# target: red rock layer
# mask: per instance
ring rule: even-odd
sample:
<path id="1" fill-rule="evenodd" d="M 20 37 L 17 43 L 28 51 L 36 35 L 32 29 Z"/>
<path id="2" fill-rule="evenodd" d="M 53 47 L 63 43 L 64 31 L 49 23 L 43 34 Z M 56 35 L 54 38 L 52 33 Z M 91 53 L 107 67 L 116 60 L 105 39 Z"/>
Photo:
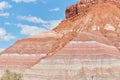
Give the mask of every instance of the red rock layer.
<path id="1" fill-rule="evenodd" d="M 40 60 L 38 59 L 42 56 L 39 56 L 35 55 L 37 56 L 33 55 L 35 56 L 31 55 L 4 55 L 0 56 L 0 71 L 3 70 L 3 71 L 7 69 L 12 70 L 18 72 L 23 72 L 27 69 L 28 69 L 32 66 L 33 66 L 34 63 L 38 60 Z"/>
<path id="2" fill-rule="evenodd" d="M 72 21 L 68 19 L 63 22 L 58 26 L 55 28 L 54 29 L 56 32 L 66 34 L 72 33 L 71 36 L 72 34 L 76 35 L 81 32 L 85 32 L 90 33 L 93 35 L 94 35 L 102 37 L 108 41 L 107 43 L 111 44 L 117 47 L 118 49 L 120 45 L 119 42 L 120 44 L 119 39 L 120 41 L 120 27 L 119 29 L 120 23 L 120 10 L 116 5 L 109 2 L 105 2 L 107 3 L 98 4 L 91 6 L 84 16 L 80 16 L 72 18 Z M 63 23 L 67 25 L 64 27 L 60 26 L 63 25 Z M 70 26 L 66 23 L 70 23 L 71 26 Z M 104 44 L 106 43 L 104 42 L 103 42 Z M 75 37 L 74 35 L 73 38 Z M 62 28 L 62 31 L 61 29 Z M 98 39 L 99 41 L 99 38 Z"/>
<path id="3" fill-rule="evenodd" d="M 63 35 L 57 34 L 53 31 L 47 31 L 49 32 L 45 32 L 39 35 L 31 36 L 31 37 L 20 40 L 19 40 L 13 45 L 1 53 L 2 54 L 44 54 L 48 52 L 51 48 L 51 46 Z"/>
<path id="4" fill-rule="evenodd" d="M 24 78 L 28 78 L 30 77 L 35 79 L 50 80 L 50 79 L 53 80 L 81 80 L 92 79 L 92 77 L 96 79 L 106 80 L 110 80 L 119 79 L 120 70 L 119 65 L 120 67 L 120 57 L 118 57 L 119 52 L 114 46 L 110 46 L 99 43 L 95 41 L 73 41 L 75 40 L 71 41 L 62 49 L 52 56 L 41 60 L 40 63 L 37 64 L 30 69 L 25 71 L 24 76 Z"/>
<path id="5" fill-rule="evenodd" d="M 66 20 L 64 20 L 55 28 L 49 32 L 44 33 L 40 34 L 21 40 L 17 41 L 14 45 L 10 47 L 1 53 L 2 56 L 0 56 L 1 62 L 0 66 L 4 66 L 1 68 L 4 68 L 5 64 L 4 64 L 5 62 L 8 67 L 8 69 L 11 65 L 15 67 L 20 63 L 28 67 L 32 67 L 29 72 L 25 72 L 25 75 L 30 76 L 37 76 L 44 80 L 68 80 L 68 78 L 70 78 L 69 80 L 79 80 L 79 78 L 86 79 L 90 76 L 91 77 L 95 73 L 100 75 L 96 75 L 97 79 L 104 80 L 115 80 L 119 79 L 120 73 L 119 65 L 120 59 L 119 61 L 120 53 L 119 49 L 120 47 L 120 7 L 119 9 L 120 2 L 116 0 L 87 0 L 83 0 L 72 6 L 67 8 L 66 13 Z M 13 55 L 18 53 L 19 57 L 12 57 L 12 58 L 8 56 L 4 58 L 3 55 Z M 26 54 L 30 56 L 28 57 L 22 57 L 19 55 L 24 55 Z M 82 64 L 85 64 L 85 72 L 81 66 Z M 87 75 L 87 74 L 91 72 L 93 71 L 92 75 Z M 99 66 L 97 67 L 96 68 L 96 64 L 99 63 Z M 36 57 L 31 56 L 33 55 L 34 53 Z M 36 55 L 41 55 L 42 53 L 42 57 Z M 83 72 L 85 75 L 81 76 Z M 75 59 L 79 60 L 77 61 L 73 60 Z M 114 72 L 116 74 L 114 74 L 110 72 Z M 13 61 L 14 58 L 17 60 Z M 95 68 L 88 67 L 91 66 Z M 36 71 L 31 71 L 33 69 Z M 101 72 L 103 71 L 108 71 L 106 72 Z M 2 59 L 3 61 L 4 63 L 2 63 Z M 108 75 L 104 74 L 107 73 Z M 65 76 L 63 75 L 68 74 Z M 32 59 L 35 58 L 37 59 Z M 25 61 L 22 60 L 24 59 Z M 27 61 L 28 63 L 25 62 Z M 55 63 L 53 62 L 56 61 Z M 69 65 L 71 66 L 66 66 Z M 67 69 L 62 69 L 65 68 Z"/>
<path id="6" fill-rule="evenodd" d="M 81 16 L 85 15 L 89 8 L 92 6 L 100 3 L 101 5 L 101 3 L 105 3 L 109 2 L 110 4 L 110 2 L 117 5 L 119 8 L 120 6 L 119 0 L 80 0 L 80 2 L 78 2 L 78 3 L 71 6 L 68 6 L 66 10 L 66 19 L 77 16 Z"/>

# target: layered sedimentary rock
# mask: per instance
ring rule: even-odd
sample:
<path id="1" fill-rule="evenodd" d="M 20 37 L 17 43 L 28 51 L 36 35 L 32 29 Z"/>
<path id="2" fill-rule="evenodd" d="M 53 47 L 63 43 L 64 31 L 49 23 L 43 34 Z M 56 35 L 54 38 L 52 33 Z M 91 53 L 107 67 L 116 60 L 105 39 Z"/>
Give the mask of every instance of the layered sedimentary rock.
<path id="1" fill-rule="evenodd" d="M 12 46 L 8 48 L 4 51 L 1 54 L 0 58 L 0 62 L 1 70 L 3 70 L 7 68 L 19 71 L 20 70 L 22 71 L 24 75 L 24 79 L 39 80 L 39 79 L 44 80 L 96 80 L 119 80 L 120 76 L 120 22 L 120 1 L 118 0 L 82 0 L 77 3 L 71 6 L 67 7 L 66 12 L 66 19 L 62 21 L 59 25 L 54 28 L 53 30 L 29 37 L 18 41 Z"/>
<path id="2" fill-rule="evenodd" d="M 28 37 L 30 38 L 24 38 L 26 39 L 19 40 L 12 46 L 8 48 L 2 52 L 1 51 L 0 62 L 0 71 L 2 72 L 7 69 L 9 69 L 13 71 L 22 72 L 23 72 L 27 69 L 28 69 L 34 65 L 35 63 L 36 65 L 37 60 L 38 62 L 40 58 L 46 55 L 46 52 L 47 54 L 49 50 L 50 52 L 51 47 L 56 41 L 56 40 L 62 36 L 61 34 L 57 34 L 53 31 L 47 31 L 49 32 L 44 32 L 44 33 L 33 36 Z"/>
<path id="3" fill-rule="evenodd" d="M 34 80 L 34 79 L 37 80 L 41 79 L 42 80 L 90 80 L 94 79 L 101 80 L 116 80 L 120 78 L 120 67 L 119 69 L 120 63 L 120 57 L 119 50 L 115 48 L 117 47 L 111 46 L 107 46 L 109 45 L 104 44 L 94 41 L 81 41 L 79 40 L 80 34 L 79 37 L 76 38 L 71 41 L 64 46 L 65 47 L 55 53 L 53 56 L 43 59 L 37 64 L 29 69 L 25 71 L 24 75 L 25 79 L 28 79 L 30 77 Z"/>
<path id="4" fill-rule="evenodd" d="M 47 53 L 50 49 L 52 45 L 53 44 L 57 41 L 56 40 L 60 38 L 61 37 L 63 36 L 60 34 L 55 33 L 55 31 L 47 31 L 49 32 L 45 32 L 34 36 L 30 36 L 30 37 L 20 40 L 18 40 L 15 44 L 4 51 L 3 50 L 2 54 L 6 53 L 7 54 L 43 54 Z"/>
<path id="5" fill-rule="evenodd" d="M 68 6 L 66 10 L 66 17 L 67 19 L 75 16 L 81 16 L 85 15 L 87 11 L 88 11 L 90 7 L 96 5 L 96 4 L 107 3 L 107 2 L 117 5 L 119 8 L 120 6 L 119 0 L 82 0 L 76 4 L 72 5 L 73 6 Z"/>
<path id="6" fill-rule="evenodd" d="M 119 48 L 120 33 L 119 29 L 120 31 L 119 25 L 120 27 L 120 15 L 119 17 L 120 13 L 120 10 L 118 6 L 115 5 L 117 4 L 110 3 L 112 2 L 108 0 L 108 2 L 102 3 L 92 5 L 83 16 L 79 15 L 76 16 L 72 16 L 71 19 L 67 19 L 64 23 L 66 22 L 71 24 L 71 26 L 67 26 L 65 27 L 59 26 L 54 29 L 57 32 L 62 32 L 62 33 L 67 31 L 68 32 L 73 32 L 77 34 L 78 33 L 82 31 L 83 32 L 88 32 L 92 34 L 95 34 L 102 37 L 106 38 L 110 44 L 112 44 L 117 47 Z M 119 1 L 114 1 L 117 2 L 118 2 L 119 5 Z M 83 12 L 82 10 L 81 13 Z M 81 9 L 80 7 L 79 9 Z M 62 31 L 61 29 L 62 27 Z"/>

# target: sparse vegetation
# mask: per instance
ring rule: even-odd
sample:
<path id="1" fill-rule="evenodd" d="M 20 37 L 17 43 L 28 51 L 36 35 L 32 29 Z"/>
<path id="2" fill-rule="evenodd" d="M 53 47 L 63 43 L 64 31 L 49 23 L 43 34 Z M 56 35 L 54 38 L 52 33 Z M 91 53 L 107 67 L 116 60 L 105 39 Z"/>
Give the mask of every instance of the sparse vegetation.
<path id="1" fill-rule="evenodd" d="M 22 80 L 22 75 L 19 73 L 12 72 L 8 70 L 7 69 L 3 75 L 2 75 L 0 80 Z"/>

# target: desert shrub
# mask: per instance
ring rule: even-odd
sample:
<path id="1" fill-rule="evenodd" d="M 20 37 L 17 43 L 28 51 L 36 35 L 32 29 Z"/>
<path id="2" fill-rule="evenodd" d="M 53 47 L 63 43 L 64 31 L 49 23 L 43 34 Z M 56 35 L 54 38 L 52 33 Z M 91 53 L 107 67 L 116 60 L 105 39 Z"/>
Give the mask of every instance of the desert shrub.
<path id="1" fill-rule="evenodd" d="M 18 73 L 12 72 L 8 70 L 6 70 L 3 75 L 2 75 L 0 80 L 22 80 L 22 75 Z"/>

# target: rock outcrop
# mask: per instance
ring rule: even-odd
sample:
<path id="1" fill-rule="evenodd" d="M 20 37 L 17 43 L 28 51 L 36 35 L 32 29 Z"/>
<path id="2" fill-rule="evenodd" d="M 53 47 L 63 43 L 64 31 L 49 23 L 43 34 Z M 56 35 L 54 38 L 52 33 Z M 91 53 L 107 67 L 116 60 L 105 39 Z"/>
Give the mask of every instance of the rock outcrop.
<path id="1" fill-rule="evenodd" d="M 119 73 L 120 75 L 120 68 L 117 66 L 120 66 L 120 56 L 119 57 L 116 55 L 120 55 L 119 52 L 114 46 L 110 46 L 96 42 L 97 41 L 81 41 L 79 40 L 80 36 L 80 35 L 63 47 L 65 48 L 63 48 L 55 53 L 53 56 L 43 59 L 30 69 L 25 71 L 24 76 L 27 78 L 33 78 L 36 80 L 40 80 L 38 79 L 45 80 L 69 80 L 84 80 L 89 79 L 87 80 L 92 80 L 92 76 L 94 79 L 101 80 L 115 80 L 120 78 Z"/>
<path id="2" fill-rule="evenodd" d="M 45 32 L 34 36 L 31 36 L 31 37 L 20 40 L 18 40 L 15 44 L 4 51 L 1 53 L 5 54 L 3 53 L 10 54 L 22 54 L 20 55 L 25 54 L 44 54 L 48 52 L 51 48 L 52 44 L 56 42 L 56 40 L 60 38 L 61 37 L 63 36 L 60 34 L 58 34 L 54 31 L 47 31 L 49 32 Z"/>
<path id="3" fill-rule="evenodd" d="M 39 80 L 39 79 L 44 80 L 96 80 L 119 80 L 120 76 L 120 22 L 120 1 L 118 0 L 82 0 L 77 3 L 71 6 L 67 7 L 66 12 L 66 19 L 64 20 L 57 26 L 52 30 L 44 33 L 29 37 L 28 38 L 17 41 L 14 45 L 8 48 L 4 51 L 1 53 L 0 60 L 0 64 L 1 70 L 3 70 L 7 68 L 14 70 L 18 69 L 23 72 L 24 72 L 24 78 Z"/>
<path id="4" fill-rule="evenodd" d="M 88 11 L 90 7 L 95 5 L 98 4 L 110 2 L 108 3 L 116 4 L 119 8 L 120 6 L 119 0 L 82 0 L 76 4 L 72 5 L 73 6 L 68 6 L 66 10 L 66 17 L 67 19 L 73 17 L 77 16 L 81 16 L 85 15 L 87 11 Z"/>

